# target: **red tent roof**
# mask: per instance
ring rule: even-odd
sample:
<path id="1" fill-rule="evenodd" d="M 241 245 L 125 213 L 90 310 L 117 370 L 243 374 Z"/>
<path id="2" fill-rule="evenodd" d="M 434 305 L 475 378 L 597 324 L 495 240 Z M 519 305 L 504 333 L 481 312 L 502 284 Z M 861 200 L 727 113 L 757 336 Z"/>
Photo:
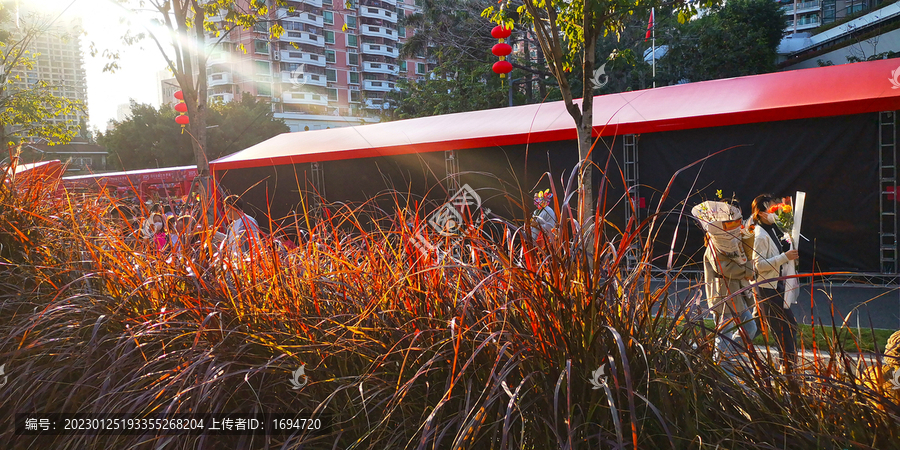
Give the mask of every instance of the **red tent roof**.
<path id="1" fill-rule="evenodd" d="M 900 58 L 692 83 L 594 97 L 594 135 L 621 135 L 862 113 L 900 109 Z M 210 163 L 214 170 L 357 158 L 576 139 L 574 123 L 561 102 L 548 103 L 444 115 L 358 126 L 283 134 Z"/>
<path id="2" fill-rule="evenodd" d="M 17 164 L 12 174 L 20 181 L 28 179 L 39 179 L 45 181 L 54 182 L 60 180 L 64 167 L 60 160 L 51 160 L 33 163 Z M 9 171 L 8 167 L 3 170 Z"/>

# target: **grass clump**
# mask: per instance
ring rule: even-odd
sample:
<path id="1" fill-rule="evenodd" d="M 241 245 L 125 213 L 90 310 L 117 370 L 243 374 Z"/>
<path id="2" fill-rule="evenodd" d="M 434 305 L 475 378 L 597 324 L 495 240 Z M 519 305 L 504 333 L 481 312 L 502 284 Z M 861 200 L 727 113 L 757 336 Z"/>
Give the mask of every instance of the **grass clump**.
<path id="1" fill-rule="evenodd" d="M 645 255 L 635 271 L 624 270 L 625 249 L 651 246 L 641 238 L 654 233 L 652 218 L 617 232 L 599 226 L 581 235 L 560 207 L 561 225 L 538 244 L 521 228 L 496 223 L 492 235 L 474 229 L 463 239 L 451 241 L 427 230 L 424 219 L 437 205 L 374 214 L 373 208 L 342 206 L 323 219 L 305 225 L 298 247 L 287 250 L 264 238 L 243 258 L 217 258 L 212 233 L 203 234 L 192 257 L 135 251 L 128 237 L 106 214 L 112 204 L 107 198 L 53 198 L 48 192 L 25 198 L 16 186 L 3 186 L 0 221 L 30 217 L 24 226 L 0 229 L 0 239 L 16 248 L 3 254 L 0 277 L 0 360 L 5 363 L 9 382 L 1 388 L 2 440 L 17 448 L 416 448 L 483 449 L 608 448 L 886 448 L 899 440 L 897 400 L 891 392 L 862 383 L 841 347 L 827 340 L 818 349 L 833 357 L 798 374 L 780 374 L 757 352 L 726 366 L 712 359 L 712 338 L 704 324 L 671 299 L 667 282 L 651 290 L 649 260 Z M 244 412 L 327 414 L 331 429 L 325 435 L 259 436 L 69 435 L 32 437 L 12 434 L 12 412 L 119 412 L 123 413 Z M 302 389 L 292 389 L 291 373 L 302 365 L 309 381 Z M 442 246 L 442 251 L 420 251 L 420 236 Z M 593 221 L 604 224 L 602 210 Z"/>

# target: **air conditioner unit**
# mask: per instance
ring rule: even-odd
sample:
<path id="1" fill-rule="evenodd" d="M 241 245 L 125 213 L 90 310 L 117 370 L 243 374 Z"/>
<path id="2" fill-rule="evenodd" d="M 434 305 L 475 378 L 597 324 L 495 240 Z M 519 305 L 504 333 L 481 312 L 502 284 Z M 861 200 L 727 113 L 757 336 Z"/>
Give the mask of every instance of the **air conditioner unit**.
<path id="1" fill-rule="evenodd" d="M 273 102 L 282 102 L 281 97 L 273 97 Z"/>
<path id="2" fill-rule="evenodd" d="M 276 52 L 273 56 L 276 61 L 280 60 L 280 53 Z"/>
<path id="3" fill-rule="evenodd" d="M 348 53 L 358 53 L 358 50 L 355 48 L 348 48 Z"/>

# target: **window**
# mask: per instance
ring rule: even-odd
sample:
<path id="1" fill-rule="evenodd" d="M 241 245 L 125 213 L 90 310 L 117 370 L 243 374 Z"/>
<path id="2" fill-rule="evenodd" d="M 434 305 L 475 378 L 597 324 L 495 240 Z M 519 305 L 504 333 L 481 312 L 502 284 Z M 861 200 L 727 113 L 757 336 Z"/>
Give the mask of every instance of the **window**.
<path id="1" fill-rule="evenodd" d="M 334 24 L 334 16 L 332 11 L 324 11 L 323 15 L 323 19 L 325 24 Z"/>
<path id="2" fill-rule="evenodd" d="M 425 72 L 425 64 L 423 63 L 416 63 L 416 74 L 424 74 Z"/>
<path id="3" fill-rule="evenodd" d="M 256 70 L 256 74 L 261 75 L 270 75 L 270 67 L 269 62 L 265 61 L 254 61 L 255 68 Z"/>
<path id="4" fill-rule="evenodd" d="M 398 29 L 398 33 L 399 37 L 406 37 L 406 28 L 404 27 L 399 27 Z"/>
<path id="5" fill-rule="evenodd" d="M 335 35 L 333 31 L 327 31 L 327 29 L 324 33 L 325 37 L 325 43 L 328 44 L 334 44 L 335 42 Z"/>
<path id="6" fill-rule="evenodd" d="M 351 34 L 347 34 L 347 46 L 350 47 L 357 47 L 358 45 L 358 36 L 356 35 Z"/>
<path id="7" fill-rule="evenodd" d="M 346 24 L 348 28 L 356 28 L 357 26 L 357 17 L 355 16 L 350 15 L 346 16 Z"/>
<path id="8" fill-rule="evenodd" d="M 348 65 L 354 65 L 354 66 L 359 64 L 359 54 L 357 53 L 348 53 Z"/>
<path id="9" fill-rule="evenodd" d="M 336 55 L 334 50 L 326 50 L 325 52 L 326 62 L 329 63 L 335 63 L 336 61 Z"/>
<path id="10" fill-rule="evenodd" d="M 268 42 L 267 41 L 259 40 L 255 40 L 254 43 L 254 49 L 256 53 L 261 54 L 268 54 L 269 52 Z"/>
<path id="11" fill-rule="evenodd" d="M 349 72 L 348 75 L 349 75 L 348 79 L 349 83 L 355 84 L 359 84 L 359 72 Z"/>
<path id="12" fill-rule="evenodd" d="M 338 99 L 338 93 L 337 89 L 333 89 L 329 88 L 330 89 L 326 89 L 329 102 L 330 101 L 337 101 Z"/>
<path id="13" fill-rule="evenodd" d="M 377 79 L 375 74 L 369 73 L 364 73 L 363 75 L 363 79 L 366 80 L 375 80 Z"/>
<path id="14" fill-rule="evenodd" d="M 358 91 L 350 91 L 350 102 L 360 102 L 360 92 Z"/>
<path id="15" fill-rule="evenodd" d="M 404 60 L 399 62 L 399 71 L 402 72 L 407 72 L 407 61 Z"/>
<path id="16" fill-rule="evenodd" d="M 325 72 L 327 81 L 331 82 L 335 82 L 337 81 L 336 70 L 334 69 L 326 69 Z"/>
<path id="17" fill-rule="evenodd" d="M 267 32 L 267 25 L 265 22 L 259 21 L 254 24 L 254 31 L 259 32 Z"/>

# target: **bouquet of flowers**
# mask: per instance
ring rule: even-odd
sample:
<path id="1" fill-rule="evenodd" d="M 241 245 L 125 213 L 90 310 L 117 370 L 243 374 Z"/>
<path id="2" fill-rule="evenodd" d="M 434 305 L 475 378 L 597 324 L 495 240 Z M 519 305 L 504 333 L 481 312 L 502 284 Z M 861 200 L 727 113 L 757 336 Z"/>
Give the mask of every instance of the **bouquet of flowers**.
<path id="1" fill-rule="evenodd" d="M 544 191 L 540 191 L 536 193 L 534 197 L 534 201 L 535 207 L 539 210 L 541 210 L 549 205 L 552 199 L 553 195 L 549 188 Z"/>
<path id="2" fill-rule="evenodd" d="M 775 224 L 781 231 L 787 235 L 791 242 L 794 242 L 792 234 L 794 224 L 793 205 L 792 198 L 790 197 L 783 198 L 781 203 L 770 206 L 769 212 L 775 214 Z"/>

